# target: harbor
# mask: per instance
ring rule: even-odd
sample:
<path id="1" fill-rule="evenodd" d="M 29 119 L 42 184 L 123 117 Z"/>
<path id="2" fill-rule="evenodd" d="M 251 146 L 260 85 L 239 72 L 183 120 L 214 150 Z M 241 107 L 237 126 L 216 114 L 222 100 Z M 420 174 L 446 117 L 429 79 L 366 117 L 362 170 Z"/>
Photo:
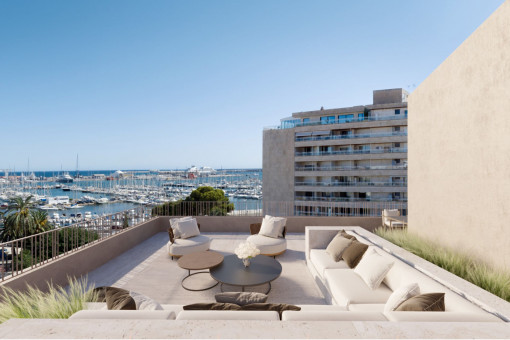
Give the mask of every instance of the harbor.
<path id="1" fill-rule="evenodd" d="M 208 186 L 223 190 L 225 194 L 234 205 L 236 210 L 259 210 L 262 197 L 262 169 L 240 169 L 216 170 L 206 167 L 193 167 L 183 170 L 149 170 L 123 171 L 119 170 L 59 172 L 5 172 L 0 178 L 0 208 L 5 209 L 10 201 L 16 197 L 25 198 L 32 196 L 31 201 L 37 208 L 47 211 L 50 223 L 59 226 L 65 226 L 142 206 L 152 206 L 184 199 L 200 186 Z"/>

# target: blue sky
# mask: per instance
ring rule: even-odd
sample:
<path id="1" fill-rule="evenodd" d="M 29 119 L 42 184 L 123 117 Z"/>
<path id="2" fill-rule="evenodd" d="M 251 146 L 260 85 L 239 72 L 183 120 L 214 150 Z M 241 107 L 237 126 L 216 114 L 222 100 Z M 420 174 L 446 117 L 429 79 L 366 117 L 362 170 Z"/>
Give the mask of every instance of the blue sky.
<path id="1" fill-rule="evenodd" d="M 28 158 L 32 170 L 74 169 L 77 153 L 80 159 L 80 169 L 164 169 L 185 168 L 192 164 L 228 168 L 262 167 L 262 130 L 294 112 L 372 103 L 372 90 L 399 87 L 412 91 L 486 19 L 504 0 L 337 1 L 169 1 L 46 1 L 0 0 L 0 168 L 26 170 Z"/>

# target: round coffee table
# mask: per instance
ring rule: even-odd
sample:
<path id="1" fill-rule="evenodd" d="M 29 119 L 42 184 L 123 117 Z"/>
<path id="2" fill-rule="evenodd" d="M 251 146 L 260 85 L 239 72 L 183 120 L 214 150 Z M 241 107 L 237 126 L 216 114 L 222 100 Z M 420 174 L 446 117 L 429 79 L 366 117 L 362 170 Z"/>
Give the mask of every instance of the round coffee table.
<path id="1" fill-rule="evenodd" d="M 183 255 L 177 262 L 180 267 L 188 270 L 188 275 L 182 279 L 181 286 L 185 289 L 191 291 L 202 291 L 210 289 L 216 286 L 218 282 L 208 287 L 200 289 L 194 289 L 188 288 L 184 285 L 184 281 L 190 277 L 194 275 L 201 274 L 209 274 L 209 271 L 203 271 L 206 269 L 210 269 L 222 263 L 224 259 L 223 255 L 217 252 L 208 250 L 209 251 L 204 251 Z M 191 273 L 191 270 L 199 270 L 199 272 Z"/>
<path id="2" fill-rule="evenodd" d="M 269 285 L 268 289 L 265 294 L 269 293 L 271 289 L 271 281 L 272 281 L 279 277 L 282 271 L 282 266 L 277 260 L 271 257 L 260 255 L 250 260 L 251 264 L 246 268 L 241 260 L 235 255 L 226 255 L 222 264 L 210 269 L 211 276 L 216 280 L 221 283 L 220 289 L 223 293 L 223 284 L 238 286 L 244 291 L 246 286 L 255 286 L 265 284 Z"/>

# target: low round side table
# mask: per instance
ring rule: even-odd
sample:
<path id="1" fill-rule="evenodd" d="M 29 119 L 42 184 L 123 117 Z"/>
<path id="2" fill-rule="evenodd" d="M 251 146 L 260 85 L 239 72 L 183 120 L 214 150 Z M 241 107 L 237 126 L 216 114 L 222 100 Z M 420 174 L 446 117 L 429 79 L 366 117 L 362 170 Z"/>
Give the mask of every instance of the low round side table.
<path id="1" fill-rule="evenodd" d="M 208 287 L 200 289 L 192 289 L 185 286 L 184 283 L 188 278 L 194 275 L 201 274 L 210 274 L 209 269 L 213 268 L 219 265 L 223 262 L 224 256 L 217 252 L 208 250 L 184 255 L 177 261 L 178 265 L 182 268 L 188 270 L 188 275 L 182 279 L 181 286 L 185 289 L 191 291 L 202 291 L 210 289 L 216 286 L 218 282 Z M 192 270 L 198 270 L 198 272 L 191 273 Z"/>

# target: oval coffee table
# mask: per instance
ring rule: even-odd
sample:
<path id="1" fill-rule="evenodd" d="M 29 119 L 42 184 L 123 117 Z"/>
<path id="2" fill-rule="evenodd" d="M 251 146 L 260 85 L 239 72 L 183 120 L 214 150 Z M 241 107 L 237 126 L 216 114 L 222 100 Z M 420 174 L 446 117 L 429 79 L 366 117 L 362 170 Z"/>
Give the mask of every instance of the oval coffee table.
<path id="1" fill-rule="evenodd" d="M 243 292 L 246 286 L 255 286 L 265 284 L 269 285 L 266 295 L 271 291 L 271 281 L 272 281 L 279 277 L 282 271 L 282 265 L 275 259 L 268 256 L 260 255 L 250 260 L 251 264 L 246 268 L 241 260 L 235 255 L 228 255 L 224 257 L 224 261 L 219 265 L 210 269 L 211 276 L 216 280 L 221 283 L 220 289 L 223 293 L 223 284 L 238 286 L 240 286 Z"/>
<path id="2" fill-rule="evenodd" d="M 217 252 L 208 250 L 206 251 L 197 252 L 184 255 L 178 260 L 178 265 L 182 268 L 188 270 L 188 275 L 182 279 L 181 286 L 185 289 L 191 291 L 202 291 L 210 289 L 216 286 L 218 282 L 206 288 L 198 289 L 194 289 L 188 288 L 184 285 L 184 281 L 190 277 L 194 275 L 201 274 L 209 274 L 209 271 L 204 271 L 205 269 L 209 269 L 219 265 L 223 262 L 224 256 Z M 192 274 L 190 270 L 199 270 L 201 271 Z"/>

